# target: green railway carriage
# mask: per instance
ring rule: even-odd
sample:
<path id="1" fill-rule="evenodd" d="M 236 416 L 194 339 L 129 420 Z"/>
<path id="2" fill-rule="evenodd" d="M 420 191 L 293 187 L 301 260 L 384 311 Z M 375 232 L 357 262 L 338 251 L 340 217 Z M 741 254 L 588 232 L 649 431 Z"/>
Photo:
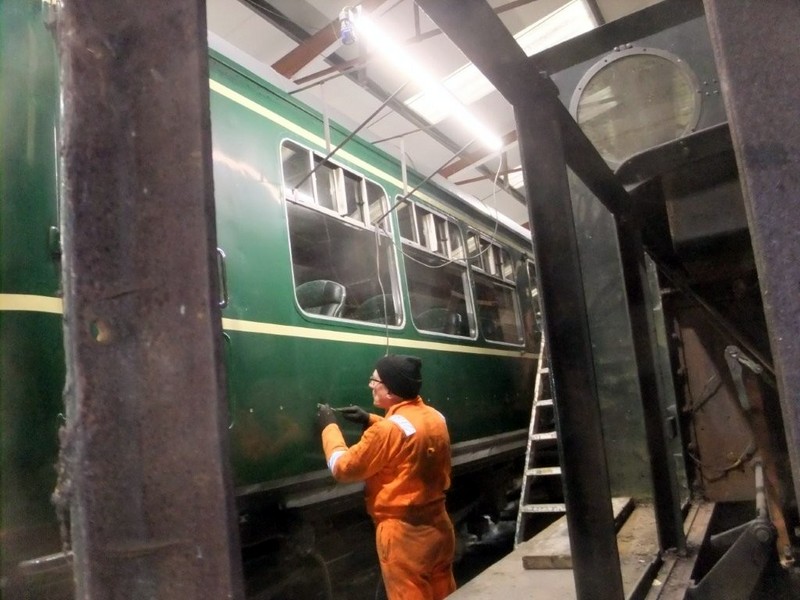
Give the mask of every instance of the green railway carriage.
<path id="1" fill-rule="evenodd" d="M 403 170 L 397 160 L 362 140 L 352 139 L 328 160 L 322 116 L 219 53 L 211 52 L 210 85 L 215 192 L 221 278 L 232 457 L 237 494 L 242 512 L 297 511 L 359 498 L 358 486 L 333 486 L 312 423 L 317 403 L 370 405 L 367 379 L 375 360 L 387 351 L 418 354 L 423 360 L 423 396 L 447 417 L 452 437 L 456 478 L 482 472 L 497 474 L 498 466 L 521 457 L 525 442 L 538 344 L 529 241 L 523 229 L 491 218 L 489 210 L 442 187 L 426 184 L 404 202 Z M 38 5 L 14 0 L 0 4 L 0 120 L 2 147 L 0 170 L 1 283 L 0 306 L 2 445 L 2 553 L 4 586 L 19 575 L 19 563 L 61 550 L 56 517 L 50 498 L 55 486 L 59 428 L 63 421 L 64 361 L 59 277 L 58 134 L 58 87 L 54 44 Z M 331 145 L 343 141 L 348 133 L 334 124 L 330 131 Z M 418 174 L 407 174 L 409 187 L 423 180 Z M 345 435 L 355 440 L 358 430 L 345 426 Z"/>
<path id="2" fill-rule="evenodd" d="M 308 425 L 310 408 L 323 401 L 336 404 L 369 402 L 364 374 L 385 350 L 418 353 L 425 362 L 425 396 L 447 414 L 456 444 L 518 431 L 527 419 L 530 396 L 528 379 L 533 363 L 533 343 L 526 344 L 525 317 L 532 323 L 524 237 L 497 224 L 442 190 L 430 188 L 388 215 L 391 202 L 402 193 L 400 166 L 393 159 L 362 142 L 351 142 L 326 163 L 321 117 L 271 87 L 256 83 L 251 75 L 217 55 L 211 62 L 211 101 L 219 243 L 224 252 L 229 303 L 223 314 L 231 379 L 232 445 L 239 484 L 252 487 L 280 476 L 292 477 L 320 469 L 319 456 Z M 310 288 L 327 295 L 323 282 L 339 291 L 326 308 L 302 290 Z M 331 143 L 344 139 L 346 132 L 333 127 Z M 282 435 L 274 436 L 276 414 Z M 281 452 L 288 447 L 292 461 Z M 468 253 L 476 257 L 470 268 Z"/>

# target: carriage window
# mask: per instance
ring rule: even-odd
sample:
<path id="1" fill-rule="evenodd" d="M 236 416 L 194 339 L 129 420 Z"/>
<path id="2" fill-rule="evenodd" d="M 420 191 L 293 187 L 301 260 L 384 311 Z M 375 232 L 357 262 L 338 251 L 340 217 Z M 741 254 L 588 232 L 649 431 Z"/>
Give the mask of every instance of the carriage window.
<path id="1" fill-rule="evenodd" d="M 514 288 L 500 283 L 492 278 L 480 273 L 474 273 L 475 280 L 476 302 L 478 317 L 482 334 L 488 340 L 514 344 L 520 344 L 523 340 L 519 306 Z"/>
<path id="2" fill-rule="evenodd" d="M 323 163 L 321 157 L 314 156 L 314 163 L 317 168 L 313 176 L 316 188 L 316 200 L 319 205 L 332 210 L 337 210 L 337 198 L 340 196 L 339 191 L 339 185 L 341 170 L 336 168 L 329 162 Z"/>
<path id="3" fill-rule="evenodd" d="M 458 336 L 469 337 L 473 335 L 474 330 L 467 307 L 467 272 L 465 263 L 451 262 L 418 248 L 406 245 L 404 249 L 404 261 L 409 290 L 412 319 L 417 329 L 423 331 Z"/>
<path id="4" fill-rule="evenodd" d="M 527 277 L 526 288 L 527 297 L 528 301 L 523 310 L 523 322 L 526 338 L 532 343 L 535 348 L 539 347 L 541 333 L 543 327 L 541 306 L 538 289 L 535 265 L 529 259 L 526 263 L 526 273 Z"/>
<path id="5" fill-rule="evenodd" d="M 447 218 L 422 207 L 415 203 L 406 200 L 397 210 L 401 236 L 405 240 L 415 243 L 431 252 L 443 257 L 463 260 L 463 244 L 458 226 Z"/>
<path id="6" fill-rule="evenodd" d="M 498 268 L 499 275 L 505 280 L 510 281 L 514 281 L 514 265 L 507 250 L 501 248 L 499 253 L 500 261 Z"/>
<path id="7" fill-rule="evenodd" d="M 514 282 L 514 264 L 508 251 L 500 245 L 470 231 L 467 236 L 467 240 L 468 254 L 474 267 L 494 276 L 509 282 Z"/>
<path id="8" fill-rule="evenodd" d="M 348 217 L 363 222 L 364 218 L 362 213 L 364 204 L 362 193 L 362 184 L 363 180 L 354 174 L 345 172 L 344 177 L 345 204 L 343 214 Z"/>
<path id="9" fill-rule="evenodd" d="M 505 343 L 518 344 L 523 341 L 523 334 L 521 314 L 516 292 L 514 264 L 508 251 L 497 243 L 474 232 L 468 232 L 467 237 L 467 249 L 474 271 L 477 316 L 481 332 L 486 339 Z"/>
<path id="10" fill-rule="evenodd" d="M 380 218 L 384 219 L 377 225 L 385 230 L 389 229 L 389 220 L 385 218 L 388 204 L 383 190 L 377 185 L 369 181 L 365 181 L 368 207 L 368 223 L 375 224 Z"/>
<path id="11" fill-rule="evenodd" d="M 415 230 L 414 213 L 413 205 L 407 202 L 400 205 L 397 209 L 397 218 L 398 218 L 400 234 L 403 239 L 416 242 Z"/>
<path id="12" fill-rule="evenodd" d="M 478 237 L 474 232 L 469 232 L 466 237 L 467 241 L 467 253 L 470 259 L 477 258 L 480 251 L 480 246 Z"/>
<path id="13" fill-rule="evenodd" d="M 457 225 L 452 222 L 448 222 L 448 231 L 449 229 L 448 241 L 449 251 L 451 259 L 464 260 L 465 256 L 464 251 L 464 246 L 460 232 Z"/>
<path id="14" fill-rule="evenodd" d="M 330 161 L 323 161 L 322 157 L 292 142 L 286 141 L 281 148 L 285 194 L 287 198 L 317 206 L 335 214 L 365 225 L 373 224 L 389 209 L 385 194 L 380 186 L 366 180 L 359 174 L 344 168 Z M 379 226 L 386 231 L 390 230 L 388 219 L 384 219 Z"/>
<path id="15" fill-rule="evenodd" d="M 357 174 L 329 162 L 322 163 L 321 158 L 291 142 L 284 142 L 282 149 L 286 204 L 296 297 L 298 305 L 304 313 L 366 322 L 397 325 L 402 321 L 402 313 L 393 247 L 388 234 L 389 222 L 386 218 L 378 226 L 379 235 L 375 236 L 375 228 L 371 223 L 378 220 L 388 209 L 387 197 L 380 187 Z M 301 185 L 301 191 L 292 187 L 298 185 L 305 176 L 314 186 Z M 311 159 L 319 168 L 309 177 Z"/>
<path id="16" fill-rule="evenodd" d="M 304 149 L 293 145 L 284 144 L 281 149 L 284 179 L 285 185 L 288 190 L 293 190 L 296 199 L 308 202 L 313 202 L 312 180 L 308 175 L 312 169 L 311 162 L 311 153 Z"/>
<path id="17" fill-rule="evenodd" d="M 430 248 L 435 241 L 435 234 L 433 230 L 433 216 L 427 211 L 417 206 L 415 207 L 417 226 L 417 241 L 421 246 Z"/>
<path id="18" fill-rule="evenodd" d="M 446 217 L 435 213 L 411 201 L 405 201 L 397 210 L 403 244 L 404 263 L 408 285 L 412 318 L 417 329 L 421 331 L 466 337 L 474 336 L 475 325 L 468 310 L 468 287 L 467 265 L 463 256 L 463 244 L 458 226 Z"/>

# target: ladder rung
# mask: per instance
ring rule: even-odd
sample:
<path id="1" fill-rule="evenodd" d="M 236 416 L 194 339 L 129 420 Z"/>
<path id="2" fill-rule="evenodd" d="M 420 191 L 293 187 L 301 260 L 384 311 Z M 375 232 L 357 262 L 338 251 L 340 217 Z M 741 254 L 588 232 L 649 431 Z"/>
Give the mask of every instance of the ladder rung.
<path id="1" fill-rule="evenodd" d="M 538 407 L 547 406 L 552 406 L 553 404 L 553 400 L 551 399 L 541 399 L 536 402 L 536 406 Z"/>
<path id="2" fill-rule="evenodd" d="M 535 441 L 552 440 L 557 439 L 557 434 L 556 430 L 551 432 L 533 434 L 531 438 Z"/>
<path id="3" fill-rule="evenodd" d="M 556 504 L 526 504 L 520 506 L 520 511 L 524 513 L 543 513 L 562 512 L 566 512 L 565 504 L 561 503 Z"/>
<path id="4" fill-rule="evenodd" d="M 525 475 L 532 476 L 537 476 L 560 475 L 561 473 L 561 467 L 536 467 L 527 470 Z"/>
<path id="5" fill-rule="evenodd" d="M 544 374 L 549 374 L 550 370 L 549 367 L 541 367 L 538 372 Z"/>

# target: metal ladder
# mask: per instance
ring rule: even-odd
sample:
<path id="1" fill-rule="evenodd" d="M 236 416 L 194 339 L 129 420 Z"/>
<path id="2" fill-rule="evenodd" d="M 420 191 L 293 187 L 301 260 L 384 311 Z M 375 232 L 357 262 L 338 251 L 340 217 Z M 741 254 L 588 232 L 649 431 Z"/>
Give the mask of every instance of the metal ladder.
<path id="1" fill-rule="evenodd" d="M 542 413 L 547 410 L 554 411 L 548 354 L 544 334 L 540 344 L 539 360 L 535 379 L 534 394 L 527 446 L 520 501 L 515 534 L 515 546 L 525 541 L 526 527 L 532 517 L 538 513 L 557 513 L 566 511 L 564 503 L 537 503 L 533 501 L 533 483 L 536 478 L 546 476 L 561 476 L 561 466 L 542 466 L 538 451 L 544 443 L 553 446 L 553 441 L 557 441 L 557 431 L 553 428 L 544 428 Z"/>

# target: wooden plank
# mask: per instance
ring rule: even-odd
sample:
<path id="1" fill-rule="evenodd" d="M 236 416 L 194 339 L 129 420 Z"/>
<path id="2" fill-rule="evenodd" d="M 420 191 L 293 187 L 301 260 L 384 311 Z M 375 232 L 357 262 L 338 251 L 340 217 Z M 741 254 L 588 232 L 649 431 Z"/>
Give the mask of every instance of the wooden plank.
<path id="1" fill-rule="evenodd" d="M 653 563 L 659 560 L 659 544 L 654 505 L 637 505 L 617 534 L 617 540 L 623 586 L 628 599 L 634 589 L 649 587 L 658 565 Z"/>
<path id="2" fill-rule="evenodd" d="M 522 564 L 525 569 L 571 569 L 572 565 L 566 516 L 562 516 L 548 527 L 528 541 L 519 546 L 525 546 L 526 551 L 522 556 Z"/>
<path id="3" fill-rule="evenodd" d="M 531 539 L 519 545 L 521 551 L 523 568 L 528 569 L 572 569 L 572 562 L 566 516 L 563 516 Z M 631 497 L 612 498 L 612 505 L 616 527 L 619 528 L 621 524 L 633 510 L 633 503 Z"/>

